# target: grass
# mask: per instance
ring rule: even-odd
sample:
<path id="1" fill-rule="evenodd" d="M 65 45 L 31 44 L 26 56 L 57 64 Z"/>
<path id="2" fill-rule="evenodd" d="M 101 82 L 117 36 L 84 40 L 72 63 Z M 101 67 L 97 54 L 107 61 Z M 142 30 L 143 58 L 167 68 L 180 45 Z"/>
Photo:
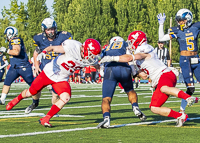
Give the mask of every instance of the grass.
<path id="1" fill-rule="evenodd" d="M 49 122 L 54 126 L 51 128 L 46 128 L 40 125 L 38 121 L 41 117 L 40 115 L 46 114 L 49 110 L 51 106 L 51 95 L 47 89 L 44 89 L 40 100 L 40 104 L 38 108 L 31 113 L 36 113 L 30 117 L 23 117 L 25 108 L 32 103 L 31 98 L 22 101 L 10 111 L 6 111 L 5 105 L 0 105 L 0 120 L 1 124 L 0 131 L 0 142 L 31 143 L 52 143 L 50 142 L 69 143 L 110 143 L 149 142 L 196 142 L 200 141 L 198 135 L 200 127 L 199 114 L 200 104 L 196 104 L 191 107 L 186 108 L 186 112 L 189 116 L 190 119 L 195 119 L 186 122 L 182 128 L 175 128 L 175 121 L 171 118 L 163 117 L 152 113 L 149 108 L 151 97 L 150 85 L 146 84 L 141 84 L 139 88 L 135 90 L 138 93 L 140 109 L 144 112 L 148 119 L 141 125 L 134 125 L 134 123 L 141 123 L 139 119 L 133 113 L 126 94 L 120 94 L 120 89 L 117 87 L 112 103 L 111 110 L 111 125 L 121 125 L 121 127 L 106 129 L 96 129 L 96 125 L 103 120 L 102 116 L 101 107 L 102 94 L 101 85 L 92 85 L 80 84 L 82 85 L 71 84 L 72 90 L 72 98 L 68 104 L 59 112 L 59 115 L 65 115 L 65 117 L 53 117 Z M 23 89 L 28 88 L 26 84 L 18 83 L 12 85 L 10 93 L 7 97 L 6 103 L 18 95 Z M 181 99 L 170 97 L 164 105 L 178 111 L 179 109 Z M 196 83 L 196 93 L 193 95 L 199 97 L 200 85 Z M 176 86 L 180 88 L 184 91 L 186 90 L 184 84 L 179 84 Z M 155 123 L 155 121 L 167 121 L 168 122 L 160 123 Z M 151 124 L 147 124 L 148 121 Z M 2 87 L 2 82 L 0 85 Z"/>

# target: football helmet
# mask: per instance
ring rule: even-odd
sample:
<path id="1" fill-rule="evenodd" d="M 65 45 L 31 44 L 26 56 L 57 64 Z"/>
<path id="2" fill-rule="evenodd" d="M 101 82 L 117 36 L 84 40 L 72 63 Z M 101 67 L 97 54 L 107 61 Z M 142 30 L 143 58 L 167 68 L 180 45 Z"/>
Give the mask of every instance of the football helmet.
<path id="1" fill-rule="evenodd" d="M 178 25 L 180 26 L 179 22 L 182 21 L 187 20 L 187 22 L 183 25 L 181 26 L 183 29 L 189 27 L 192 23 L 193 19 L 193 15 L 191 11 L 187 9 L 183 8 L 185 9 L 180 9 L 177 13 L 175 19 Z"/>
<path id="2" fill-rule="evenodd" d="M 98 63 L 98 59 L 99 60 L 97 55 L 100 54 L 101 50 L 101 46 L 99 42 L 97 40 L 90 38 L 88 39 L 84 42 L 82 46 L 83 46 L 83 52 L 82 50 L 84 57 L 83 61 L 85 65 L 94 65 Z"/>
<path id="3" fill-rule="evenodd" d="M 9 26 L 5 29 L 4 34 L 5 36 L 6 34 L 6 38 L 9 42 L 10 39 L 17 36 L 18 35 L 18 31 L 17 28 L 16 28 L 12 26 Z"/>
<path id="4" fill-rule="evenodd" d="M 147 39 L 146 34 L 142 31 L 134 31 L 130 33 L 128 37 L 128 40 L 127 41 L 130 49 L 134 51 L 135 49 L 136 51 L 137 47 L 144 43 L 147 43 Z"/>
<path id="5" fill-rule="evenodd" d="M 121 42 L 125 40 L 123 38 L 119 36 L 116 36 L 112 38 L 111 39 L 109 43 L 110 44 L 115 43 L 113 42 L 117 41 Z"/>
<path id="6" fill-rule="evenodd" d="M 57 25 L 55 21 L 53 19 L 49 18 L 45 18 L 42 22 L 41 27 L 42 30 L 48 38 L 53 38 L 57 31 Z M 54 28 L 55 29 L 54 33 L 46 34 L 45 31 L 47 29 L 51 29 L 49 28 Z"/>

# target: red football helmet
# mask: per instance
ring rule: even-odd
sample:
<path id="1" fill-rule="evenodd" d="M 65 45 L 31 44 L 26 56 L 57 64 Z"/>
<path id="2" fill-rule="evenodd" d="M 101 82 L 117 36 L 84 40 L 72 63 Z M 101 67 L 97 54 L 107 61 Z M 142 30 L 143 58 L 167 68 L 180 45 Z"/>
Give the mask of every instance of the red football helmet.
<path id="1" fill-rule="evenodd" d="M 92 65 L 96 64 L 98 61 L 98 56 L 96 55 L 100 54 L 101 50 L 101 46 L 99 42 L 97 40 L 90 38 L 86 40 L 83 44 L 83 50 L 84 60 L 85 64 Z"/>
<path id="2" fill-rule="evenodd" d="M 130 33 L 128 37 L 128 41 L 127 39 L 129 45 L 129 49 L 130 48 L 134 50 L 136 50 L 138 46 L 139 46 L 143 43 L 146 43 L 147 42 L 147 38 L 145 33 L 142 31 L 134 31 Z"/>

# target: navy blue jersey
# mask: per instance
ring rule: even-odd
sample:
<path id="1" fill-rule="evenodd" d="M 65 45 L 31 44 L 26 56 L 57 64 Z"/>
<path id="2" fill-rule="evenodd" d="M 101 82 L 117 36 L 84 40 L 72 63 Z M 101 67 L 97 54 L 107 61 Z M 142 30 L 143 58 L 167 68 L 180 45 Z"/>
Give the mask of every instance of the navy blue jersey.
<path id="1" fill-rule="evenodd" d="M 198 47 L 197 42 L 198 35 L 200 31 L 200 22 L 197 22 L 193 24 L 189 27 L 185 29 L 182 29 L 182 30 L 178 27 L 172 27 L 169 29 L 169 33 L 173 38 L 177 38 L 177 39 L 179 43 L 179 50 L 182 51 L 186 50 L 187 51 L 198 51 Z"/>
<path id="2" fill-rule="evenodd" d="M 6 56 L 2 56 L 4 55 L 0 56 L 0 66 L 2 66 L 6 63 L 4 61 L 6 60 Z"/>
<path id="3" fill-rule="evenodd" d="M 47 37 L 43 34 L 45 33 L 40 33 L 34 36 L 33 38 L 34 42 L 34 46 L 38 46 L 41 51 L 42 51 L 49 46 L 54 46 L 61 45 L 61 43 L 68 39 L 72 39 L 72 37 L 71 33 L 64 31 L 59 31 L 61 32 L 57 32 L 56 37 L 53 41 L 49 41 Z M 41 64 L 41 66 L 42 70 L 47 63 L 48 63 L 57 56 L 58 56 L 58 54 L 54 52 L 48 52 L 45 59 L 42 59 Z"/>
<path id="4" fill-rule="evenodd" d="M 120 56 L 126 54 L 126 47 L 129 45 L 124 41 L 122 42 L 115 42 L 108 46 L 107 47 L 105 51 L 104 56 Z M 128 63 L 112 62 L 106 62 L 105 65 L 105 67 L 112 66 L 121 66 L 119 65 L 124 66 L 129 66 Z"/>
<path id="5" fill-rule="evenodd" d="M 28 56 L 27 56 L 23 40 L 22 39 L 18 37 L 14 37 L 13 39 L 9 41 L 9 49 L 11 50 L 13 49 L 13 45 L 20 45 L 20 49 L 21 47 L 19 55 L 17 56 L 10 55 L 9 57 L 10 59 L 10 63 L 12 67 L 25 67 L 31 64 L 29 63 L 28 59 Z"/>

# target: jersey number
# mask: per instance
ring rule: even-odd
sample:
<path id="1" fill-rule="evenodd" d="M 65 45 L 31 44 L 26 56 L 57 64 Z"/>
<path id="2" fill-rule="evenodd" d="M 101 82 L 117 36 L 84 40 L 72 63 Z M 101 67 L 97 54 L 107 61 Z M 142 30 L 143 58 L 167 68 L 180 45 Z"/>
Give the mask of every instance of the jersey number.
<path id="1" fill-rule="evenodd" d="M 193 51 L 194 49 L 194 43 L 191 41 L 194 40 L 194 36 L 190 36 L 192 37 L 186 37 L 187 50 L 189 51 Z"/>
<path id="2" fill-rule="evenodd" d="M 106 52 L 107 51 L 111 49 L 121 49 L 123 44 L 123 42 L 115 42 L 114 44 L 110 45 L 106 48 Z"/>
<path id="3" fill-rule="evenodd" d="M 72 61 L 67 61 L 67 63 L 62 63 L 61 65 L 68 71 L 72 73 L 73 72 L 78 69 L 82 69 L 81 68 L 80 66 L 76 66 L 76 64 Z"/>

